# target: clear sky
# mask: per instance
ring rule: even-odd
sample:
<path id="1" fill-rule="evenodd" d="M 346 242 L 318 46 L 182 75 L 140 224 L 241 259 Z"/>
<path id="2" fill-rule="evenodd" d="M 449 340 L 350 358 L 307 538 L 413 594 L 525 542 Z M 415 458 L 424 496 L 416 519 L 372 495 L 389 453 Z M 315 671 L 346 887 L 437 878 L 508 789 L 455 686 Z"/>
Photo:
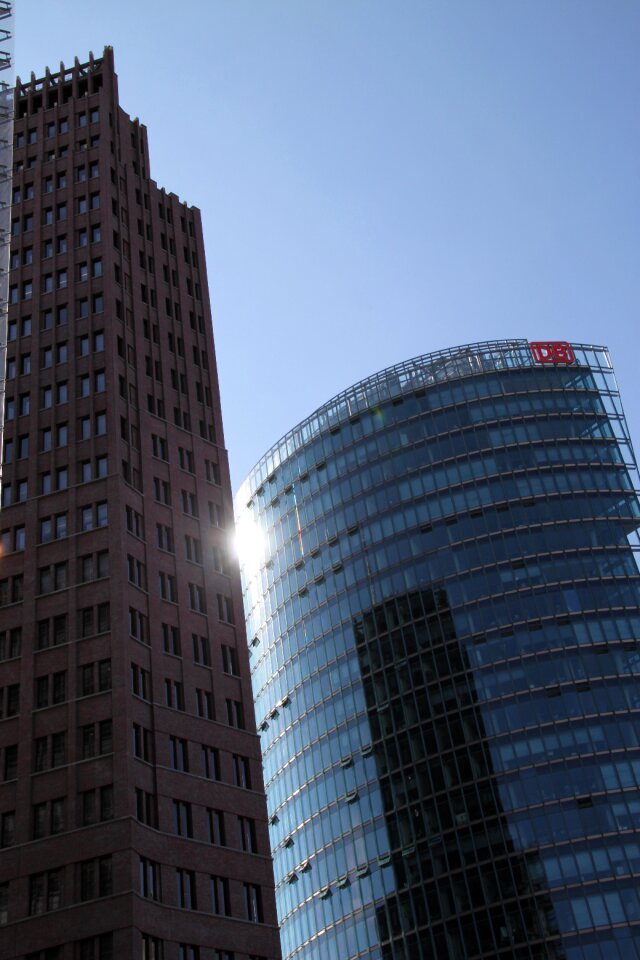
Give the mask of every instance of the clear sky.
<path id="1" fill-rule="evenodd" d="M 17 0 L 16 71 L 24 78 L 114 45 L 122 106 L 148 126 L 153 178 L 202 210 L 226 436 L 235 488 L 271 444 L 331 396 L 372 372 L 421 353 L 474 340 L 513 337 L 605 343 L 611 348 L 636 446 L 640 446 L 640 109 L 640 4 L 635 0 L 181 0 Z"/>

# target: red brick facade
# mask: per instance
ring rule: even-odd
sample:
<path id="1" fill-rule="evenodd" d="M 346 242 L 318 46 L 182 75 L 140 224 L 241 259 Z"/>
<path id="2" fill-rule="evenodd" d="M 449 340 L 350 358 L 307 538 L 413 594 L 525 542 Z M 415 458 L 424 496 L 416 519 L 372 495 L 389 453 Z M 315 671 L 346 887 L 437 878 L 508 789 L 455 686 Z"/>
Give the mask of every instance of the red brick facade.
<path id="1" fill-rule="evenodd" d="M 111 49 L 102 58 L 20 85 L 16 92 L 10 291 L 2 482 L 0 592 L 0 957 L 39 960 L 243 960 L 280 957 L 259 744 L 255 729 L 239 580 L 229 545 L 233 505 L 223 436 L 200 214 L 150 180 L 146 128 L 120 110 Z"/>

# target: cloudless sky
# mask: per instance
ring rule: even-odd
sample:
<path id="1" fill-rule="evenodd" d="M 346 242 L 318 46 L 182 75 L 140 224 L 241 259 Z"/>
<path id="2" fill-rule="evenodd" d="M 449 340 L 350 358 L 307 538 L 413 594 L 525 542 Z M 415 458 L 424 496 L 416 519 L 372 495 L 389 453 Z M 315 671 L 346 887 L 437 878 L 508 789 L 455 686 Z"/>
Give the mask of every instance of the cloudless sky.
<path id="1" fill-rule="evenodd" d="M 633 436 L 640 446 L 640 110 L 640 4 L 635 0 L 181 0 L 17 0 L 16 64 L 22 79 L 114 45 L 122 107 L 149 127 L 151 174 L 158 183 L 202 210 L 226 438 L 235 488 L 273 442 L 335 393 L 386 366 L 429 351 L 470 341 L 508 337 L 603 343 L 610 346 Z"/>

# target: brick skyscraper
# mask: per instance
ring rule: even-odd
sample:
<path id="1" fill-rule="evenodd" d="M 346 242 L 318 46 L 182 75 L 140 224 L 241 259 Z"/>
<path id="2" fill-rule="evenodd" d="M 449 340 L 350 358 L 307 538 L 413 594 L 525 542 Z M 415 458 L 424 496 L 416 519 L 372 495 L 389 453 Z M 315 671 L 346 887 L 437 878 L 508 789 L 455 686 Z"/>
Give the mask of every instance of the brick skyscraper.
<path id="1" fill-rule="evenodd" d="M 17 86 L 2 477 L 0 612 L 0 960 L 138 960 L 273 960 L 280 956 L 259 744 L 255 731 L 239 581 L 229 549 L 232 503 L 220 408 L 200 214 L 151 181 L 146 129 L 120 109 L 111 49 L 102 57 Z"/>

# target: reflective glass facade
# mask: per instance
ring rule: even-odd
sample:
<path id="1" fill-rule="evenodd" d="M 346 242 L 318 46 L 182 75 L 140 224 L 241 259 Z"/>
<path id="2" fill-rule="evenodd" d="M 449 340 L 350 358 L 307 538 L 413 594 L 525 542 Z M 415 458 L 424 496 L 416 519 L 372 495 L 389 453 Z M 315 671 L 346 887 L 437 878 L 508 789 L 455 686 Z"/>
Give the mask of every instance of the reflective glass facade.
<path id="1" fill-rule="evenodd" d="M 616 960 L 640 957 L 640 609 L 638 473 L 609 357 L 605 348 L 574 345 L 575 363 L 536 363 L 528 343 L 520 340 L 483 343 L 431 354 L 384 371 L 338 396 L 279 442 L 259 463 L 238 492 L 245 598 L 257 718 L 261 732 L 284 957 L 467 960 L 480 957 Z"/>

